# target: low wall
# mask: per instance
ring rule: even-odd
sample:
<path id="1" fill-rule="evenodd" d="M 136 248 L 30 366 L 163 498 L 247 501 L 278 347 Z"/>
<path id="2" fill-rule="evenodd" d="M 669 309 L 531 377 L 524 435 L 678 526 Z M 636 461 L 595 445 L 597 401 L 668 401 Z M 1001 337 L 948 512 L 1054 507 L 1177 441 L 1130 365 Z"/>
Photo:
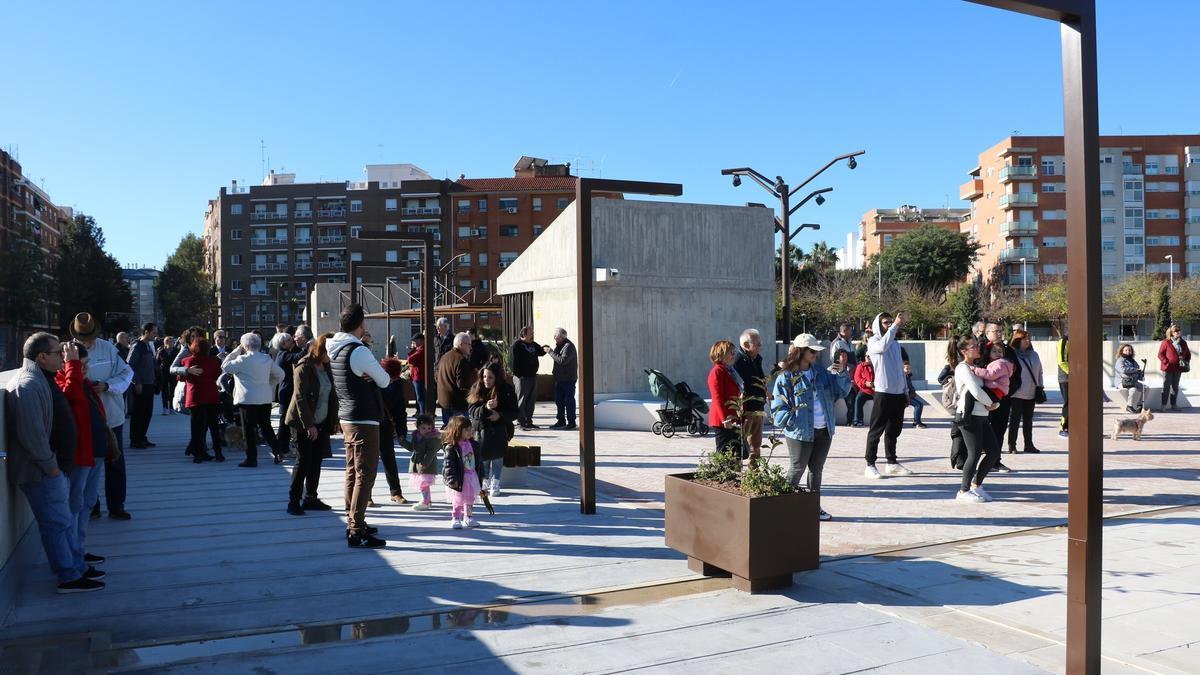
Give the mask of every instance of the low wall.
<path id="1" fill-rule="evenodd" d="M 31 529 L 33 518 L 25 497 L 7 478 L 7 436 L 5 406 L 0 397 L 0 617 L 6 615 L 12 605 L 22 577 L 30 561 L 25 553 L 36 553 L 36 548 L 28 545 L 34 538 Z M 10 375 L 6 373 L 0 373 L 0 396 L 3 396 L 3 387 Z M 21 546 L 23 538 L 27 540 L 25 546 Z M 19 546 L 22 552 L 17 554 Z"/>

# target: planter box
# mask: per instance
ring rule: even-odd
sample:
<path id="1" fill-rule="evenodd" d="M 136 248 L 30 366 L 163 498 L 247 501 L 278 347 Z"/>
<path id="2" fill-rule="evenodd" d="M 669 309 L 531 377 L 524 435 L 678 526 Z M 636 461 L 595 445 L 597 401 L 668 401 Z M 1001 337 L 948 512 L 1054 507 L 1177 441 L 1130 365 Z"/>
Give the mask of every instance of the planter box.
<path id="1" fill-rule="evenodd" d="M 689 569 L 709 576 L 732 575 L 734 587 L 746 593 L 791 586 L 793 572 L 815 569 L 819 566 L 819 499 L 817 493 L 805 492 L 769 497 L 751 498 L 693 482 L 691 473 L 667 475 L 665 485 L 665 539 L 667 546 L 688 555 Z"/>

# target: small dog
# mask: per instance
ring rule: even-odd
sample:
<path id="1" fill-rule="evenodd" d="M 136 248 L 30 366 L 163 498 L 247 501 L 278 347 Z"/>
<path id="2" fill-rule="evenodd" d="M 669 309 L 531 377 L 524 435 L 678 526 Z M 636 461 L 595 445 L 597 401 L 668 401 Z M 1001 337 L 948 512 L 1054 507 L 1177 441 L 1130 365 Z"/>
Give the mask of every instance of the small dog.
<path id="1" fill-rule="evenodd" d="M 231 424 L 225 427 L 223 436 L 226 446 L 230 448 L 244 451 L 246 448 L 246 443 L 243 429 L 239 425 Z"/>
<path id="2" fill-rule="evenodd" d="M 1152 412 L 1148 408 L 1143 410 L 1140 414 L 1133 418 L 1120 419 L 1114 422 L 1111 437 L 1113 441 L 1118 440 L 1119 435 L 1123 432 L 1131 432 L 1134 440 L 1140 440 L 1142 435 L 1143 429 L 1146 423 L 1154 418 Z"/>

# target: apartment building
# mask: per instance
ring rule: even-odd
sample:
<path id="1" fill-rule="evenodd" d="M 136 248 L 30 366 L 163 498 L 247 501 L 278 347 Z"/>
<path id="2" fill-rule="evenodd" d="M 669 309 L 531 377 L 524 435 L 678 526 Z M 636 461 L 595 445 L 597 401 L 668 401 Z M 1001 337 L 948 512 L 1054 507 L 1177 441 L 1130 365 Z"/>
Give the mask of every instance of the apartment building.
<path id="1" fill-rule="evenodd" d="M 407 303 L 404 290 L 419 298 L 421 243 L 362 241 L 364 232 L 432 232 L 440 243 L 433 262 L 440 265 L 449 244 L 443 237 L 448 228 L 450 181 L 436 179 L 412 164 L 368 165 L 366 181 L 297 183 L 294 174 L 269 174 L 261 185 L 221 187 L 217 198 L 209 201 L 205 219 L 206 266 L 217 288 L 217 324 L 235 331 L 259 329 L 270 332 L 276 323 L 300 323 L 312 288 L 317 283 L 347 283 L 350 261 L 379 266 L 356 269 L 359 283 L 389 284 L 399 302 Z"/>
<path id="2" fill-rule="evenodd" d="M 861 262 L 858 267 L 868 265 L 873 257 L 881 252 L 898 238 L 912 230 L 925 225 L 931 225 L 955 232 L 960 232 L 963 219 L 969 215 L 971 209 L 957 208 L 928 209 L 910 205 L 902 205 L 895 209 L 873 209 L 865 214 L 859 224 L 858 251 L 852 258 Z"/>
<path id="3" fill-rule="evenodd" d="M 1200 135 L 1154 135 L 1146 136 L 1101 136 L 1101 193 L 1102 270 L 1105 283 L 1117 282 L 1130 274 L 1150 273 L 1200 275 Z M 976 267 L 978 278 L 1001 287 L 1037 286 L 1043 279 L 1067 273 L 1064 140 L 1061 136 L 1012 136 L 982 152 L 959 196 L 971 202 L 970 213 L 961 226 L 983 245 Z"/>
<path id="4" fill-rule="evenodd" d="M 44 254 L 44 276 L 40 282 L 49 288 L 53 268 L 61 243 L 64 226 L 74 216 L 72 208 L 56 206 L 45 192 L 23 174 L 21 164 L 8 152 L 0 150 L 0 250 L 11 251 L 18 243 L 35 242 Z M 42 314 L 32 322 L 16 322 L 6 315 L 5 303 L 0 303 L 0 366 L 12 366 L 20 362 L 20 348 L 28 335 L 41 330 L 57 331 L 59 327 L 58 307 L 50 293 Z M 0 288 L 0 294 L 26 291 L 40 280 L 30 279 L 24 288 Z"/>
<path id="5" fill-rule="evenodd" d="M 160 275 L 160 271 L 152 268 L 131 266 L 126 266 L 122 271 L 123 278 L 130 290 L 132 301 L 130 322 L 138 329 L 146 323 L 155 323 L 159 327 L 161 335 L 163 320 L 163 313 L 158 293 L 157 280 Z"/>

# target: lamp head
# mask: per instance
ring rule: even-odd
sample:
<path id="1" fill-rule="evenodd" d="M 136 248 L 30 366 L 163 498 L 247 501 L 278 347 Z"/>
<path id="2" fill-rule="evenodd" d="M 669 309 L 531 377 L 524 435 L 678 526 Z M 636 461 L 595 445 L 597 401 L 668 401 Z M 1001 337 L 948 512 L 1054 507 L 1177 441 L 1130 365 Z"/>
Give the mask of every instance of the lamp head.
<path id="1" fill-rule="evenodd" d="M 739 176 L 735 174 L 732 179 L 732 184 L 735 188 L 740 186 L 742 182 L 740 176 Z"/>
<path id="2" fill-rule="evenodd" d="M 817 205 L 819 206 L 824 204 L 826 200 L 825 199 L 822 195 L 818 195 L 815 199 Z"/>
<path id="3" fill-rule="evenodd" d="M 854 157 L 850 157 L 847 162 L 848 168 L 852 170 L 856 169 L 857 165 L 857 161 Z"/>

